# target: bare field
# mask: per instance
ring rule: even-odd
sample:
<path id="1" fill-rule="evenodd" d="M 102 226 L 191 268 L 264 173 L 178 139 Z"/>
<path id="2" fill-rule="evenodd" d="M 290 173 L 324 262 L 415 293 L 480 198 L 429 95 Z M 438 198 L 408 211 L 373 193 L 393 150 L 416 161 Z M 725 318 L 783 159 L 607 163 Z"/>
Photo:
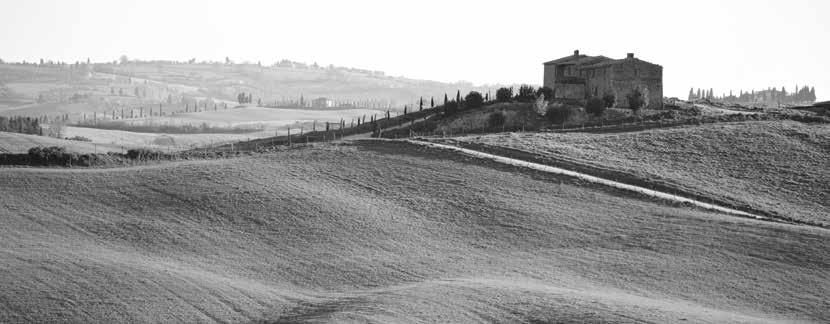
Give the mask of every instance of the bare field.
<path id="1" fill-rule="evenodd" d="M 122 130 L 67 126 L 61 127 L 61 137 L 81 136 L 90 139 L 92 143 L 71 141 L 39 136 L 21 136 L 5 133 L 0 136 L 0 149 L 12 152 L 24 152 L 33 146 L 63 146 L 72 151 L 80 153 L 118 151 L 134 148 L 146 148 L 176 151 L 269 137 L 287 134 L 289 125 L 295 133 L 299 133 L 301 124 L 305 131 L 310 131 L 315 120 L 319 131 L 325 129 L 325 123 L 339 123 L 342 118 L 348 122 L 359 117 L 386 114 L 380 111 L 365 109 L 337 110 L 312 110 L 278 109 L 255 107 L 246 107 L 237 109 L 177 114 L 172 116 L 139 118 L 119 121 L 133 125 L 150 126 L 168 125 L 173 126 L 191 125 L 199 128 L 203 123 L 211 127 L 224 128 L 242 127 L 247 128 L 257 127 L 263 130 L 247 133 L 201 133 L 183 134 L 135 132 Z"/>
<path id="2" fill-rule="evenodd" d="M 752 206 L 797 219 L 830 225 L 830 151 L 830 124 L 806 124 L 789 121 L 758 121 L 754 122 L 726 123 L 611 134 L 558 133 L 515 133 L 460 137 L 455 140 L 521 150 L 542 156 L 560 157 L 599 168 L 625 172 L 643 178 L 654 179 L 671 184 L 675 187 Z"/>
<path id="3" fill-rule="evenodd" d="M 134 148 L 151 148 L 175 151 L 191 149 L 198 147 L 203 147 L 266 137 L 275 135 L 270 131 L 264 131 L 252 133 L 238 134 L 175 134 L 153 133 L 143 133 L 115 130 L 111 130 L 80 127 L 63 127 L 63 135 L 67 137 L 82 136 L 90 139 L 95 143 L 99 143 L 115 147 Z"/>
<path id="4" fill-rule="evenodd" d="M 228 160 L 181 162 L 123 169 L 0 169 L 0 322 L 247 322 L 251 321 L 486 322 L 747 322 L 830 321 L 826 292 L 830 290 L 830 232 L 821 229 L 753 221 L 658 203 L 572 180 L 399 143 L 370 143 L 337 146 L 321 145 L 310 148 Z"/>
<path id="5" fill-rule="evenodd" d="M 278 109 L 277 109 L 250 106 L 248 107 L 223 110 L 188 113 L 178 113 L 172 116 L 139 118 L 122 121 L 134 125 L 168 125 L 177 126 L 186 125 L 199 126 L 203 124 L 215 127 L 260 126 L 270 129 L 281 128 L 297 123 L 318 121 L 318 127 L 324 127 L 325 122 L 339 123 L 342 118 L 348 122 L 354 118 L 374 115 L 381 116 L 386 115 L 384 111 L 365 109 L 329 110 Z"/>
<path id="6" fill-rule="evenodd" d="M 120 147 L 112 144 L 96 144 L 88 142 L 77 141 L 61 139 L 43 136 L 16 133 L 0 132 L 0 153 L 26 153 L 30 148 L 40 146 L 47 147 L 52 146 L 65 147 L 69 152 L 84 153 L 105 153 L 109 151 L 120 151 Z"/>

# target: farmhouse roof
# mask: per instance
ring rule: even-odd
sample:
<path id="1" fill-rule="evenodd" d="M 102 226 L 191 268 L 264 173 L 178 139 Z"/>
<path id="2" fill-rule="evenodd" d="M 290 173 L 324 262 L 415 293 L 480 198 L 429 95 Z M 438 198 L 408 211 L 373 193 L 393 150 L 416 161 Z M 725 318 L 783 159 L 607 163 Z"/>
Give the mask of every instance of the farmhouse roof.
<path id="1" fill-rule="evenodd" d="M 580 54 L 578 50 L 576 50 L 573 55 L 568 56 L 560 58 L 555 60 L 549 61 L 544 63 L 544 65 L 562 65 L 579 64 L 584 65 L 589 64 L 593 64 L 611 59 L 607 57 L 603 56 L 591 56 Z"/>
<path id="2" fill-rule="evenodd" d="M 588 65 L 584 65 L 583 68 L 595 68 L 621 64 L 628 63 L 632 63 L 634 62 L 639 63 L 643 63 L 656 66 L 660 66 L 659 65 L 635 58 L 633 54 L 629 53 L 626 59 L 610 59 L 606 61 L 598 62 L 593 63 Z"/>

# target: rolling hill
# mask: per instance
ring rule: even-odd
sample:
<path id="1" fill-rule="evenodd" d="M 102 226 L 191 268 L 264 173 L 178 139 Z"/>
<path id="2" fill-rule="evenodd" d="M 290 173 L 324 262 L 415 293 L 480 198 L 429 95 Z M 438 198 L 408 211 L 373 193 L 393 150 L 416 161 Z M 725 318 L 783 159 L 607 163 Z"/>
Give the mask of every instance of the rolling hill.
<path id="1" fill-rule="evenodd" d="M 428 322 L 761 322 L 830 322 L 826 292 L 830 290 L 830 232 L 824 229 L 754 221 L 675 206 L 572 180 L 400 143 L 359 142 L 342 145 L 327 145 L 227 160 L 192 161 L 119 169 L 0 169 L 0 322 L 305 322 L 309 321 Z"/>
<path id="2" fill-rule="evenodd" d="M 517 150 L 543 159 L 547 158 L 631 175 L 698 195 L 769 211 L 797 220 L 830 225 L 830 195 L 830 125 L 824 123 L 810 124 L 785 120 L 781 121 L 754 121 L 668 128 L 629 132 L 596 134 L 584 133 L 510 133 L 461 137 L 454 140 L 460 143 L 476 143 L 491 147 Z"/>

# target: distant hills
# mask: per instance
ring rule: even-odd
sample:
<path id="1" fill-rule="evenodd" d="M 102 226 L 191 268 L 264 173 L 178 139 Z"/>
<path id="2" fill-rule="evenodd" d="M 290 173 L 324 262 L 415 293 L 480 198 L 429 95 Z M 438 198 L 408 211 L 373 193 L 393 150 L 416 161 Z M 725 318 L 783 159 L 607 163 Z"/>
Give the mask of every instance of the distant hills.
<path id="1" fill-rule="evenodd" d="M 257 63 L 235 64 L 228 62 L 208 62 L 140 61 L 123 59 L 119 62 L 97 63 L 77 62 L 73 64 L 49 62 L 37 63 L 0 63 L 0 115 L 38 116 L 51 115 L 78 117 L 82 114 L 106 113 L 123 108 L 160 106 L 167 112 L 184 111 L 187 105 L 235 104 L 239 93 L 247 93 L 253 96 L 253 102 L 271 103 L 296 101 L 302 96 L 308 101 L 321 97 L 333 100 L 393 109 L 403 109 L 404 105 L 416 106 L 423 95 L 426 106 L 433 95 L 437 104 L 447 92 L 451 97 L 458 91 L 465 93 L 472 90 L 493 92 L 502 85 L 476 86 L 468 82 L 448 83 L 389 76 L 380 71 L 302 63 L 284 60 L 268 66 Z"/>

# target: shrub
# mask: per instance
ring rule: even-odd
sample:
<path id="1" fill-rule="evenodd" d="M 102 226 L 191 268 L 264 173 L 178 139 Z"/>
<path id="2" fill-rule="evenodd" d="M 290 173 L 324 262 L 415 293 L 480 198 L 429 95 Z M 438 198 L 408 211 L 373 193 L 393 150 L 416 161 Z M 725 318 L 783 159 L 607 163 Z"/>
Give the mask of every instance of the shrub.
<path id="1" fill-rule="evenodd" d="M 43 148 L 41 147 L 32 147 L 27 152 L 30 157 L 34 159 L 39 159 L 44 157 Z"/>
<path id="2" fill-rule="evenodd" d="M 547 111 L 545 115 L 550 122 L 556 124 L 563 124 L 574 116 L 576 111 L 573 107 L 567 106 L 550 106 Z"/>
<path id="3" fill-rule="evenodd" d="M 489 127 L 494 128 L 501 127 L 505 124 L 506 120 L 506 116 L 503 112 L 499 111 L 500 112 L 495 112 L 490 114 L 488 118 L 488 123 Z"/>
<path id="4" fill-rule="evenodd" d="M 133 159 L 137 159 L 141 158 L 145 151 L 144 149 L 129 149 L 126 154 L 128 158 Z"/>
<path id="5" fill-rule="evenodd" d="M 496 92 L 496 101 L 499 102 L 510 102 L 513 96 L 513 91 L 512 87 L 501 87 L 503 88 L 499 88 Z"/>
<path id="6" fill-rule="evenodd" d="M 638 89 L 634 89 L 631 93 L 627 95 L 628 102 L 629 106 L 630 109 L 636 113 L 637 112 L 641 109 L 644 103 L 642 94 Z"/>
<path id="7" fill-rule="evenodd" d="M 614 105 L 616 101 L 616 97 L 612 94 L 605 94 L 602 99 L 604 102 L 606 108 L 612 108 Z"/>
<path id="8" fill-rule="evenodd" d="M 518 92 L 516 95 L 515 99 L 520 102 L 531 102 L 535 99 L 536 95 L 536 91 L 535 90 L 532 86 L 528 85 L 521 85 Z"/>
<path id="9" fill-rule="evenodd" d="M 28 153 L 32 158 L 53 160 L 57 160 L 63 157 L 66 153 L 65 148 L 61 147 L 51 146 L 53 147 L 34 147 L 29 149 Z"/>
<path id="10" fill-rule="evenodd" d="M 30 148 L 27 152 L 31 159 L 32 163 L 47 165 L 50 164 L 71 165 L 72 161 L 78 160 L 77 154 L 67 152 L 65 148 L 53 146 L 51 147 L 36 147 Z"/>
<path id="11" fill-rule="evenodd" d="M 536 97 L 544 96 L 544 98 L 548 99 L 552 99 L 554 95 L 553 89 L 549 88 L 551 87 L 541 87 L 537 89 L 536 93 Z"/>
<path id="12" fill-rule="evenodd" d="M 455 100 L 447 102 L 444 106 L 444 109 L 445 115 L 453 115 L 458 112 L 459 105 Z"/>
<path id="13" fill-rule="evenodd" d="M 92 142 L 92 140 L 86 137 L 80 136 L 73 136 L 75 137 L 67 138 L 67 140 L 81 141 L 86 142 Z"/>
<path id="14" fill-rule="evenodd" d="M 606 108 L 606 103 L 603 99 L 592 97 L 587 100 L 586 109 L 587 113 L 598 117 L 602 116 Z"/>
<path id="15" fill-rule="evenodd" d="M 79 162 L 78 164 L 87 166 L 91 166 L 97 164 L 98 161 L 101 160 L 96 154 L 84 154 L 79 156 Z"/>
<path id="16" fill-rule="evenodd" d="M 474 91 L 472 91 L 464 97 L 464 106 L 467 108 L 472 109 L 479 108 L 483 106 L 484 100 L 480 92 Z"/>
<path id="17" fill-rule="evenodd" d="M 142 160 L 159 157 L 163 154 L 161 152 L 145 149 L 131 149 L 127 151 L 127 157 L 134 160 Z"/>

